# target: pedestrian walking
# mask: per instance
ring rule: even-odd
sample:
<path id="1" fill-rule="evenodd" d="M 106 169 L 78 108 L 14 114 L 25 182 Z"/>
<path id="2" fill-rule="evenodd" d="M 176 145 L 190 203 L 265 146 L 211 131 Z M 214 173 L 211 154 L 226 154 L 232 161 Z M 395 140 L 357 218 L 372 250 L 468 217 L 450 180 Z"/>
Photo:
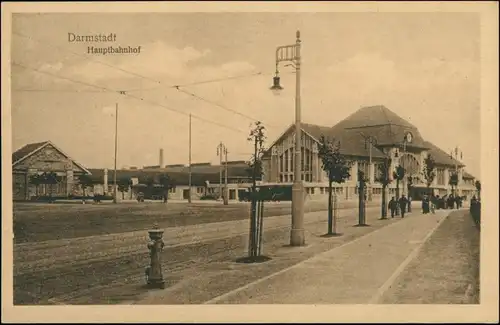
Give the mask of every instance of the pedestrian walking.
<path id="1" fill-rule="evenodd" d="M 411 213 L 411 209 L 412 197 L 410 196 L 408 196 L 408 203 L 407 201 L 408 207 L 408 213 Z"/>
<path id="2" fill-rule="evenodd" d="M 422 199 L 422 212 L 423 214 L 427 214 L 429 211 L 429 202 L 428 197 L 429 196 L 425 195 L 424 196 Z"/>
<path id="3" fill-rule="evenodd" d="M 394 218 L 396 211 L 397 207 L 397 203 L 394 197 L 394 195 L 389 202 L 388 205 L 388 207 L 391 212 L 391 218 Z"/>
<path id="4" fill-rule="evenodd" d="M 406 195 L 402 195 L 402 196 L 399 200 L 399 204 L 401 213 L 401 217 L 404 218 L 405 213 L 408 201 L 408 199 L 404 196 Z"/>
<path id="5" fill-rule="evenodd" d="M 429 203 L 430 205 L 430 212 L 433 214 L 435 214 L 436 205 L 438 201 L 437 197 L 433 195 L 432 196 Z"/>

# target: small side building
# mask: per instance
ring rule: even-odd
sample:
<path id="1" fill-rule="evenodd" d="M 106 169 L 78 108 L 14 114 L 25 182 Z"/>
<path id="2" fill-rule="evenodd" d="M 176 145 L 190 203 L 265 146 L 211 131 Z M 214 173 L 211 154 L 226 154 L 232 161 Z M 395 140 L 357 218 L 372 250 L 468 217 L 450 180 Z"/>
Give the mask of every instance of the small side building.
<path id="1" fill-rule="evenodd" d="M 78 185 L 78 179 L 82 174 L 91 175 L 90 171 L 73 159 L 50 141 L 41 142 L 28 144 L 15 151 L 12 155 L 12 166 L 13 200 L 17 201 L 30 200 L 32 196 L 41 195 L 65 196 L 73 194 Z M 58 179 L 57 183 L 52 185 L 46 184 L 32 184 L 33 175 L 40 175 L 46 172 L 52 172 L 56 174 Z"/>

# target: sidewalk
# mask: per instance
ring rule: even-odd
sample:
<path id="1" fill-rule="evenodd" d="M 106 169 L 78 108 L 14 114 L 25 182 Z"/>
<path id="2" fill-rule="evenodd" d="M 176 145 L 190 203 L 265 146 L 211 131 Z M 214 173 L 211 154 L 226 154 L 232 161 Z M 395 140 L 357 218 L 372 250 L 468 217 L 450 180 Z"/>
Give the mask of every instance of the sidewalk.
<path id="1" fill-rule="evenodd" d="M 380 298 L 406 266 L 417 254 L 419 249 L 451 211 L 449 210 L 440 210 L 435 214 L 424 215 L 415 211 L 404 219 L 372 232 L 364 236 L 304 261 L 300 263 L 208 301 L 205 304 L 350 304 L 379 303 Z"/>

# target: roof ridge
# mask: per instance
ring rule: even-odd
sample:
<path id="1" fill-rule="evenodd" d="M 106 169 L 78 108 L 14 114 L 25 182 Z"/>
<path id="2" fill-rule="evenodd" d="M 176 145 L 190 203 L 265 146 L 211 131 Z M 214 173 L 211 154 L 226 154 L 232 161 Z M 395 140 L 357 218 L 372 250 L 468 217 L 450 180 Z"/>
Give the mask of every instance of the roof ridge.
<path id="1" fill-rule="evenodd" d="M 387 111 L 390 110 L 386 107 L 382 105 L 380 105 L 379 108 L 380 109 L 389 125 L 391 125 L 392 120 L 389 120 L 388 116 L 387 115 Z M 385 110 L 383 109 L 384 107 L 385 109 Z"/>

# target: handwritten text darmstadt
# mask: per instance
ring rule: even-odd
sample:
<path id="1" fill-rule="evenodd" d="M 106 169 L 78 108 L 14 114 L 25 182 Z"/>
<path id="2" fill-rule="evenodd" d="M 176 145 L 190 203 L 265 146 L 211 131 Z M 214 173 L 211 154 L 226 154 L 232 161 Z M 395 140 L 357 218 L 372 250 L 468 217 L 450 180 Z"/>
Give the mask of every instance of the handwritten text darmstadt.
<path id="1" fill-rule="evenodd" d="M 117 37 L 115 33 L 111 33 L 107 34 L 101 33 L 89 35 L 79 35 L 68 31 L 68 43 L 116 43 Z M 87 53 L 90 54 L 106 55 L 109 54 L 140 54 L 141 50 L 141 46 L 128 46 L 110 45 L 105 47 L 91 46 L 87 46 Z"/>

